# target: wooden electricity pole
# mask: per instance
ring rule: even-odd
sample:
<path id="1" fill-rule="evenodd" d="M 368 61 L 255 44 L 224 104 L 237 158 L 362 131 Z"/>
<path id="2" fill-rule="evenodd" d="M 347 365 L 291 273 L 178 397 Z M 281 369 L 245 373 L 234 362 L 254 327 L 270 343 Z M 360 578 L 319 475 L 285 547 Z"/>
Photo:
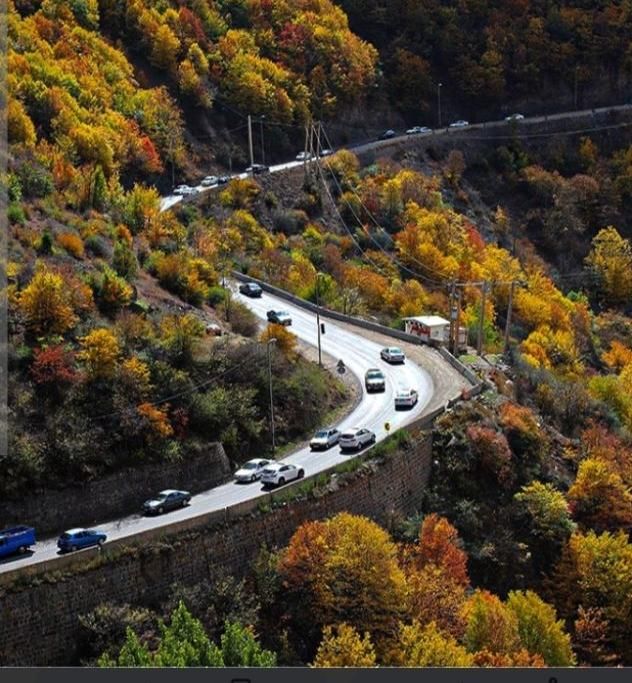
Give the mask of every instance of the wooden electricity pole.
<path id="1" fill-rule="evenodd" d="M 248 125 L 248 139 L 249 149 L 250 161 L 251 169 L 254 165 L 253 141 L 252 128 L 252 118 L 249 114 L 247 119 Z M 254 170 L 252 170 L 250 175 L 254 175 Z"/>
<path id="2" fill-rule="evenodd" d="M 484 331 L 485 311 L 486 303 L 487 283 L 485 280 L 482 284 L 481 309 L 479 318 L 479 322 L 477 344 L 477 353 L 480 357 L 482 355 L 483 341 Z"/>
<path id="3" fill-rule="evenodd" d="M 510 284 L 510 289 L 509 294 L 507 315 L 506 322 L 504 340 L 504 350 L 506 353 L 509 349 L 509 342 L 512 312 L 513 300 L 516 281 L 512 280 Z"/>

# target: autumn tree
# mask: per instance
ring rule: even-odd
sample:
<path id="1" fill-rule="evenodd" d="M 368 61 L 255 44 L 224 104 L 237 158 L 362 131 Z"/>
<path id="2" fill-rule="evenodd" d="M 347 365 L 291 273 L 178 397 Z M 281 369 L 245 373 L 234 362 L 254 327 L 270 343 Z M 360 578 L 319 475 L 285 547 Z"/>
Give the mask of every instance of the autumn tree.
<path id="1" fill-rule="evenodd" d="M 101 328 L 94 330 L 80 340 L 80 350 L 76 358 L 84 364 L 88 377 L 95 380 L 102 379 L 109 379 L 114 376 L 120 354 L 120 346 L 117 338 L 109 329 Z"/>
<path id="2" fill-rule="evenodd" d="M 323 637 L 312 665 L 317 668 L 346 667 L 376 667 L 376 655 L 369 634 L 365 632 L 363 637 L 352 627 L 345 623 L 334 626 L 326 626 L 323 631 Z"/>
<path id="3" fill-rule="evenodd" d="M 200 338 L 204 337 L 204 326 L 197 316 L 190 314 L 186 314 L 182 316 L 170 315 L 163 317 L 160 325 L 162 340 L 162 344 L 176 363 L 183 364 L 187 364 L 191 362 L 195 349 Z"/>
<path id="4" fill-rule="evenodd" d="M 35 383 L 45 391 L 55 392 L 59 389 L 72 384 L 77 378 L 77 373 L 74 366 L 74 354 L 60 344 L 35 350 L 30 370 Z"/>
<path id="5" fill-rule="evenodd" d="M 468 651 L 473 652 L 484 650 L 501 654 L 510 654 L 520 649 L 520 642 L 517 617 L 509 608 L 504 605 L 498 597 L 484 590 L 476 590 L 464 607 L 467 623 L 464 641 Z"/>
<path id="6" fill-rule="evenodd" d="M 286 326 L 274 323 L 270 323 L 260 335 L 260 340 L 262 344 L 266 344 L 271 340 L 276 340 L 276 346 L 284 356 L 291 359 L 296 356 L 297 336 L 289 331 Z"/>
<path id="7" fill-rule="evenodd" d="M 408 667 L 469 667 L 473 665 L 473 658 L 453 637 L 441 632 L 433 621 L 424 625 L 415 620 L 409 625 L 401 624 L 389 661 L 390 665 Z"/>
<path id="8" fill-rule="evenodd" d="M 554 608 L 545 602 L 535 593 L 531 591 L 511 591 L 507 599 L 506 605 L 516 616 L 518 624 L 518 633 L 522 647 L 531 653 L 541 655 L 548 666 L 562 666 L 567 667 L 575 664 L 575 659 L 571 646 L 570 636 L 565 632 L 563 621 L 558 619 Z"/>
<path id="9" fill-rule="evenodd" d="M 405 608 L 405 578 L 397 562 L 397 549 L 384 530 L 366 518 L 341 513 L 326 521 L 305 523 L 298 528 L 280 559 L 279 566 L 280 577 L 285 589 L 285 603 L 295 631 L 303 640 L 303 646 L 310 650 L 310 643 L 319 642 L 319 633 L 325 625 L 346 622 L 349 626 L 369 632 L 378 654 L 384 651 L 386 641 L 394 635 L 397 622 Z M 309 611 L 302 608 L 306 604 L 310 605 Z"/>
<path id="10" fill-rule="evenodd" d="M 586 264 L 596 275 L 605 298 L 610 304 L 624 304 L 632 300 L 632 245 L 629 240 L 622 237 L 615 227 L 610 226 L 599 231 L 592 242 L 592 249 L 586 260 Z"/>

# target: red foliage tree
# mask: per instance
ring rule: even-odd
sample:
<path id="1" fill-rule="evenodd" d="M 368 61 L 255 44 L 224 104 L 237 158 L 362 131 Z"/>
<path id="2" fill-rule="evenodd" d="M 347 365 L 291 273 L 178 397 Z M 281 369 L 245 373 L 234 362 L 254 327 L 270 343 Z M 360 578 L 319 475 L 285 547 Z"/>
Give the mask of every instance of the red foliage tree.
<path id="1" fill-rule="evenodd" d="M 78 377 L 77 373 L 74 367 L 74 354 L 73 354 L 60 345 L 36 349 L 31 367 L 31 376 L 36 384 L 49 389 L 58 388 L 72 383 L 76 381 Z"/>

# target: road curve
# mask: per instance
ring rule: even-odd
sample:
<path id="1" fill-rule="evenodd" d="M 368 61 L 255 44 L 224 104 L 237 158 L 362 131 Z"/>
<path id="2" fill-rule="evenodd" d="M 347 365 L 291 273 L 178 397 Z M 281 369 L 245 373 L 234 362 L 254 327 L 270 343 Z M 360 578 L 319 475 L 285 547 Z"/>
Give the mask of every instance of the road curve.
<path id="1" fill-rule="evenodd" d="M 578 117 L 603 114 L 610 111 L 626 111 L 632 108 L 632 103 L 592 109 L 563 112 L 548 115 L 526 117 L 519 122 L 509 122 L 503 119 L 477 123 L 473 123 L 457 129 L 452 129 L 448 127 L 436 128 L 431 133 L 411 136 L 413 140 L 423 137 L 449 136 L 455 138 L 464 132 L 481 129 L 507 128 L 508 132 L 507 138 L 519 137 L 523 126 L 550 121 L 556 121 Z M 394 137 L 386 140 L 372 140 L 351 144 L 344 147 L 359 154 L 383 147 L 387 147 L 397 142 L 411 138 L 404 134 L 399 134 Z M 301 166 L 305 162 L 293 160 L 288 162 L 270 166 L 270 173 L 277 173 Z M 160 203 L 160 211 L 165 211 L 182 201 L 183 197 L 175 195 L 169 195 L 161 198 Z M 217 189 L 217 185 L 209 187 L 196 186 L 198 193 Z M 247 178 L 250 174 L 244 172 L 231 177 Z"/>
<path id="2" fill-rule="evenodd" d="M 381 360 L 379 354 L 381 346 L 327 320 L 325 333 L 322 337 L 322 350 L 336 359 L 342 359 L 348 369 L 362 380 L 367 369 L 371 367 L 381 367 L 387 378 L 386 393 L 367 395 L 362 382 L 363 393 L 358 406 L 338 425 L 342 429 L 357 426 L 368 427 L 376 432 L 378 441 L 386 437 L 385 423 L 389 421 L 392 431 L 412 421 L 422 414 L 434 391 L 432 379 L 426 371 L 408 360 L 404 365 L 391 366 Z M 124 538 L 139 532 L 163 526 L 173 522 L 198 516 L 265 495 L 260 483 L 242 485 L 230 482 L 194 496 L 189 507 L 157 517 L 145 517 L 139 514 L 97 525 L 108 537 L 109 541 Z M 253 310 L 263 323 L 267 309 L 274 308 L 290 312 L 293 323 L 291 329 L 303 342 L 317 345 L 316 315 L 266 293 L 259 299 L 249 299 L 236 292 L 234 296 Z M 309 476 L 355 456 L 340 453 L 338 446 L 327 451 L 313 454 L 305 447 L 282 459 L 301 466 Z M 33 553 L 0 561 L 0 573 L 53 559 L 58 556 L 55 538 L 37 542 Z M 395 412 L 394 407 L 394 392 L 398 386 L 417 388 L 420 397 L 417 406 L 411 410 Z M 252 458 L 261 455 L 253 451 Z M 139 500 L 139 508 L 143 501 Z"/>

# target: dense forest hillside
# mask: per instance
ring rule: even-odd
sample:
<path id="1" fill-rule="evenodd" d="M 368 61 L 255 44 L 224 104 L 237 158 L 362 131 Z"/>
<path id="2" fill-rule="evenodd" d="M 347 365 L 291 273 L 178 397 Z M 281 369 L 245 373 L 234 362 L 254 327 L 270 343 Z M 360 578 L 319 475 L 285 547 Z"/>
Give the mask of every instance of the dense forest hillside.
<path id="1" fill-rule="evenodd" d="M 418 114 L 421 108 L 436 115 L 437 87 L 441 82 L 444 103 L 452 112 L 466 114 L 476 120 L 501 112 L 509 113 L 516 103 L 530 113 L 610 102 L 612 97 L 621 100 L 630 99 L 632 67 L 629 36 L 632 29 L 632 8 L 627 0 L 593 1 L 587 0 L 383 0 L 340 0 L 338 4 L 348 13 L 351 28 L 379 49 L 386 83 L 393 103 L 409 115 Z"/>
<path id="2" fill-rule="evenodd" d="M 533 110 L 556 88 L 578 98 L 619 98 L 629 70 L 632 5 L 627 1 L 332 2 L 320 0 L 9 0 L 8 253 L 10 448 L 0 467 L 0 495 L 20 498 L 46 487 L 71 487 L 120 468 L 189 458 L 219 439 L 234 462 L 265 453 L 270 443 L 265 342 L 273 333 L 277 440 L 285 447 L 332 417 L 349 396 L 342 383 L 303 357 L 294 336 L 282 327 L 260 334 L 253 315 L 221 284 L 234 267 L 334 309 L 402 329 L 402 317 L 424 313 L 449 314 L 451 285 L 460 292 L 460 321 L 481 357 L 470 350 L 460 356 L 488 384 L 485 393 L 448 411 L 434 426 L 433 470 L 422 511 L 385 529 L 348 516 L 304 525 L 285 549 L 262 553 L 244 585 L 224 576 L 194 588 L 175 587 L 165 605 L 106 605 L 80 621 L 86 640 L 85 661 L 127 664 L 283 663 L 465 665 L 630 664 L 632 476 L 632 145 L 626 129 L 606 148 L 592 132 L 551 140 L 543 154 L 522 145 L 517 123 L 512 136 L 466 159 L 456 135 L 451 149 L 442 152 L 431 144 L 365 165 L 345 148 L 298 173 L 294 187 L 278 173 L 230 182 L 161 213 L 159 191 L 207 164 L 218 167 L 232 159 L 233 127 L 243 127 L 245 113 L 300 137 L 310 116 L 343 124 L 348 108 L 430 116 L 439 81 L 451 106 L 460 101 L 480 118 L 528 97 Z M 289 133 L 268 138 L 272 150 L 282 155 Z M 372 553 L 379 571 L 363 571 L 364 551 Z M 351 588 L 350 597 L 332 609 L 332 600 Z M 178 642 L 192 657 L 177 659 Z M 336 659 L 342 649 L 356 658 Z"/>

